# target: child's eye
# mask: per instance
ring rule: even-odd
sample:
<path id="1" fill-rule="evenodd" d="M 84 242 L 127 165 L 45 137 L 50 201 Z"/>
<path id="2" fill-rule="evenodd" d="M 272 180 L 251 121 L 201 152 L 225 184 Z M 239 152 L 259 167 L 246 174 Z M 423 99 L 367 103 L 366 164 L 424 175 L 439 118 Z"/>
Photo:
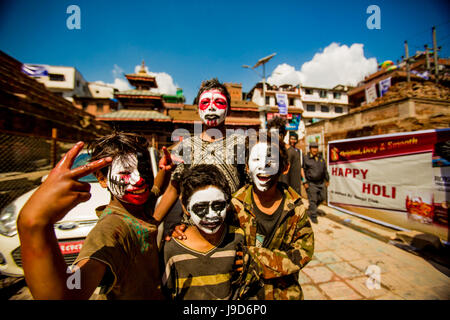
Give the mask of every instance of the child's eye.
<path id="1" fill-rule="evenodd" d="M 197 203 L 192 206 L 192 212 L 199 216 L 199 217 L 203 217 L 207 212 L 209 205 L 208 207 L 208 203 Z"/>
<path id="2" fill-rule="evenodd" d="M 226 207 L 227 204 L 226 201 L 214 201 L 211 206 L 214 211 L 218 212 L 223 211 Z"/>

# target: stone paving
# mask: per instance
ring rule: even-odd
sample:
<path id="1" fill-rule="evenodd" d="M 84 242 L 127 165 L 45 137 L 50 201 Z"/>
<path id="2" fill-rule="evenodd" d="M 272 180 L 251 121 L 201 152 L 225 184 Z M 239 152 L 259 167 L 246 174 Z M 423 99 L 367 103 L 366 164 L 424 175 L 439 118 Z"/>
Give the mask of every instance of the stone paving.
<path id="1" fill-rule="evenodd" d="M 420 257 L 357 231 L 329 219 L 325 217 L 318 217 L 318 224 L 312 224 L 315 236 L 315 252 L 312 261 L 300 272 L 299 281 L 303 288 L 305 300 L 373 300 L 418 299 L 422 300 L 435 299 L 446 300 L 450 299 L 450 278 L 438 270 L 430 263 Z M 378 266 L 369 268 L 380 271 L 379 277 L 366 275 L 369 266 Z M 335 210 L 324 206 L 320 207 L 323 211 Z M 377 287 L 375 279 L 380 279 Z"/>

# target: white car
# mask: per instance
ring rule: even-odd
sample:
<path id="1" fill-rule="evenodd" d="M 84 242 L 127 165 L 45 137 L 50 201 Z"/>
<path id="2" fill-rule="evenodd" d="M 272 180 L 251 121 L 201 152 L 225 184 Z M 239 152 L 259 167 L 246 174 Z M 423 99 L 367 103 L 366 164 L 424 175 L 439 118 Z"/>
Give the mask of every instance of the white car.
<path id="1" fill-rule="evenodd" d="M 68 265 L 72 264 L 80 251 L 85 238 L 95 225 L 98 219 L 95 210 L 97 207 L 108 204 L 110 200 L 110 194 L 108 190 L 100 186 L 94 175 L 91 174 L 78 180 L 90 183 L 92 197 L 86 202 L 81 203 L 71 210 L 64 218 L 54 225 L 55 233 L 65 260 Z M 36 188 L 19 197 L 4 208 L 0 213 L 0 273 L 10 276 L 19 277 L 23 276 L 22 262 L 20 248 L 20 241 L 17 232 L 16 221 L 20 210 L 37 188 Z M 87 153 L 80 153 L 74 161 L 73 168 L 83 165 L 89 161 L 90 157 Z M 150 148 L 150 152 L 153 172 L 156 174 L 157 170 L 158 156 L 155 149 Z"/>

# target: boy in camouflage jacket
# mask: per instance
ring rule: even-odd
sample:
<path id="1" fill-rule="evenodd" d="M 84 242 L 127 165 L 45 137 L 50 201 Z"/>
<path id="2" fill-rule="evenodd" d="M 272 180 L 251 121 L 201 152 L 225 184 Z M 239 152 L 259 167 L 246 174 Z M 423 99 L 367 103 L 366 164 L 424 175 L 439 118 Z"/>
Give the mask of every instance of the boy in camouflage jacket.
<path id="1" fill-rule="evenodd" d="M 284 144 L 270 139 L 270 135 L 264 140 L 260 136 L 260 141 L 253 146 L 247 148 L 248 154 L 247 169 L 252 179 L 252 185 L 245 186 L 235 193 L 232 200 L 241 228 L 245 231 L 246 245 L 243 249 L 243 270 L 238 280 L 240 289 L 239 298 L 259 299 L 272 300 L 285 299 L 296 300 L 303 299 L 302 289 L 298 281 L 299 271 L 312 259 L 314 248 L 314 238 L 313 231 L 304 206 L 299 195 L 290 187 L 278 181 L 280 174 L 289 170 L 286 150 Z M 256 292 L 246 285 L 254 282 L 256 276 L 264 286 Z M 264 224 L 270 228 L 264 234 Z M 262 218 L 270 223 L 264 223 Z M 270 147 L 272 152 L 268 152 Z"/>

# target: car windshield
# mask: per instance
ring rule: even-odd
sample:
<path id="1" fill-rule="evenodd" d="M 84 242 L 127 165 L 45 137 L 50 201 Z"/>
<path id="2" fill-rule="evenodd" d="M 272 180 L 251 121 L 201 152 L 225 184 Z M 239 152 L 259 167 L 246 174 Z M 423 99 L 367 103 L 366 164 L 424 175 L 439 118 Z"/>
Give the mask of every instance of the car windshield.
<path id="1" fill-rule="evenodd" d="M 86 153 L 84 153 L 79 155 L 78 155 L 74 162 L 72 166 L 72 169 L 75 168 L 82 166 L 88 163 L 90 159 L 90 155 Z M 88 182 L 96 182 L 98 181 L 94 175 L 92 174 L 90 174 L 86 176 L 79 179 L 78 178 L 79 181 Z"/>

